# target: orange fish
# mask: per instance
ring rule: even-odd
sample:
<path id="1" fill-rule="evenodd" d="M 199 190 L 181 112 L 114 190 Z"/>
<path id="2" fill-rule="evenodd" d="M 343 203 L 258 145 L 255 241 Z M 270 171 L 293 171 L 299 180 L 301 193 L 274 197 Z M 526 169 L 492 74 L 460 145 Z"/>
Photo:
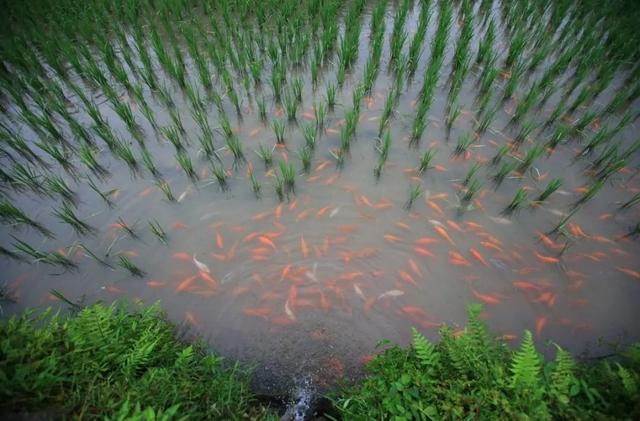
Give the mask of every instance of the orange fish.
<path id="1" fill-rule="evenodd" d="M 559 259 L 551 256 L 547 256 L 539 254 L 538 252 L 534 251 L 534 254 L 541 262 L 551 264 L 555 263 L 559 263 L 560 261 Z"/>
<path id="2" fill-rule="evenodd" d="M 196 276 L 190 276 L 185 278 L 178 284 L 178 285 L 176 289 L 177 292 L 186 290 L 191 287 L 196 278 Z"/>
<path id="3" fill-rule="evenodd" d="M 338 174 L 336 173 L 327 178 L 324 184 L 326 185 L 330 185 L 334 184 L 337 180 L 338 176 Z"/>
<path id="4" fill-rule="evenodd" d="M 485 248 L 494 250 L 500 253 L 503 252 L 502 248 L 501 248 L 495 244 L 487 241 L 481 241 L 480 244 L 485 247 Z"/>
<path id="5" fill-rule="evenodd" d="M 308 257 L 309 250 L 305 240 L 304 239 L 303 235 L 301 233 L 300 241 L 300 245 L 302 253 L 305 258 Z"/>
<path id="6" fill-rule="evenodd" d="M 471 288 L 471 290 L 474 296 L 478 299 L 487 304 L 492 304 L 490 305 L 498 304 L 500 303 L 500 299 L 492 295 L 482 294 L 476 291 L 475 289 Z"/>
<path id="7" fill-rule="evenodd" d="M 443 210 L 440 208 L 441 207 L 431 200 L 425 200 L 426 204 L 430 207 L 440 216 L 444 215 L 443 214 Z"/>
<path id="8" fill-rule="evenodd" d="M 547 317 L 541 317 L 537 319 L 536 324 L 536 332 L 537 336 L 539 336 L 546 325 L 547 323 Z"/>
<path id="9" fill-rule="evenodd" d="M 153 279 L 146 282 L 146 285 L 151 288 L 159 288 L 164 286 L 166 284 L 163 282 L 161 282 Z"/>
<path id="10" fill-rule="evenodd" d="M 409 230 L 411 230 L 411 228 L 408 224 L 401 222 L 396 222 L 396 224 L 395 225 L 402 229 Z"/>
<path id="11" fill-rule="evenodd" d="M 435 255 L 429 250 L 425 248 L 421 247 L 415 247 L 414 250 L 417 253 L 423 256 L 430 257 L 435 257 Z"/>
<path id="12" fill-rule="evenodd" d="M 196 316 L 192 312 L 188 311 L 185 312 L 185 317 L 188 322 L 193 325 L 198 325 L 199 323 L 199 322 Z"/>
<path id="13" fill-rule="evenodd" d="M 616 267 L 617 270 L 631 277 L 638 279 L 640 279 L 640 272 L 630 269 L 626 268 Z"/>
<path id="14" fill-rule="evenodd" d="M 447 224 L 453 229 L 461 233 L 464 233 L 464 229 L 461 228 L 458 224 L 451 220 L 447 220 Z"/>
<path id="15" fill-rule="evenodd" d="M 440 240 L 437 239 L 432 237 L 422 237 L 415 241 L 417 245 L 418 244 L 423 245 L 427 245 L 437 243 L 439 243 Z"/>
<path id="16" fill-rule="evenodd" d="M 435 225 L 434 228 L 435 231 L 444 239 L 448 241 L 451 245 L 455 245 L 453 241 L 446 230 L 447 229 L 445 229 L 439 225 Z"/>
<path id="17" fill-rule="evenodd" d="M 219 249 L 222 249 L 224 246 L 224 241 L 222 235 L 218 232 L 216 232 L 216 244 Z"/>
<path id="18" fill-rule="evenodd" d="M 261 307 L 251 308 L 247 307 L 242 310 L 245 315 L 247 316 L 254 317 L 258 317 L 262 318 L 266 320 L 271 314 L 272 310 L 270 308 L 266 307 Z"/>
<path id="19" fill-rule="evenodd" d="M 181 222 L 177 222 L 172 225 L 172 227 L 175 229 L 188 229 L 190 226 Z"/>
<path id="20" fill-rule="evenodd" d="M 172 256 L 174 259 L 182 261 L 186 261 L 191 262 L 192 260 L 192 256 L 189 254 L 182 252 L 177 252 L 179 253 L 174 253 Z"/>
<path id="21" fill-rule="evenodd" d="M 470 252 L 475 259 L 479 262 L 486 267 L 489 267 L 489 265 L 482 255 L 475 249 L 474 248 L 470 248 Z"/>
<path id="22" fill-rule="evenodd" d="M 388 234 L 387 234 L 383 236 L 384 240 L 385 240 L 389 242 L 398 242 L 402 240 L 398 237 L 394 235 Z"/>
<path id="23" fill-rule="evenodd" d="M 399 270 L 398 272 L 401 279 L 406 282 L 409 283 L 413 284 L 414 286 L 419 287 L 418 283 L 414 280 L 412 276 L 406 272 L 402 270 Z"/>
<path id="24" fill-rule="evenodd" d="M 283 203 L 282 203 L 278 205 L 276 209 L 275 214 L 276 219 L 280 219 L 281 215 L 282 215 Z"/>
<path id="25" fill-rule="evenodd" d="M 523 290 L 531 290 L 538 291 L 542 289 L 540 286 L 526 281 L 514 281 L 512 284 L 514 287 Z"/>
<path id="26" fill-rule="evenodd" d="M 264 212 L 256 214 L 252 217 L 252 220 L 261 220 L 265 218 L 271 214 L 271 212 L 267 211 L 268 212 Z"/>
<path id="27" fill-rule="evenodd" d="M 219 288 L 219 283 L 208 273 L 204 271 L 200 271 L 199 274 L 201 278 L 205 281 L 212 290 L 215 290 Z"/>
<path id="28" fill-rule="evenodd" d="M 420 269 L 416 262 L 411 258 L 410 259 L 409 257 L 408 262 L 409 265 L 416 275 L 422 277 L 422 274 Z"/>
<path id="29" fill-rule="evenodd" d="M 258 241 L 263 244 L 269 246 L 274 250 L 276 250 L 276 248 L 275 243 L 266 236 L 263 235 L 258 237 Z"/>
<path id="30" fill-rule="evenodd" d="M 326 160 L 322 162 L 315 168 L 315 171 L 320 171 L 329 165 L 331 161 L 327 160 Z"/>

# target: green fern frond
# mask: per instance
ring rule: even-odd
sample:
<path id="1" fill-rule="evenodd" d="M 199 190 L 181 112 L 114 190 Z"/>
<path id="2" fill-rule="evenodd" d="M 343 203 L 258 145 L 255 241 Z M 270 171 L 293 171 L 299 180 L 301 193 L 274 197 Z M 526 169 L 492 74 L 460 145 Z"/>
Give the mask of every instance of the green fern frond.
<path id="1" fill-rule="evenodd" d="M 575 380 L 573 372 L 575 363 L 571 355 L 556 344 L 557 350 L 554 369 L 551 375 L 550 382 L 551 389 L 553 390 L 557 397 L 563 404 L 569 403 L 570 389 Z"/>
<path id="2" fill-rule="evenodd" d="M 416 355 L 421 364 L 425 366 L 434 368 L 438 365 L 439 361 L 439 356 L 437 351 L 434 345 L 429 341 L 414 327 L 412 327 L 412 331 L 413 343 L 416 353 Z"/>
<path id="3" fill-rule="evenodd" d="M 512 377 L 511 382 L 512 387 L 520 390 L 533 389 L 538 384 L 541 367 L 540 359 L 534 346 L 531 331 L 525 330 L 524 338 L 519 351 L 514 354 L 511 366 Z"/>
<path id="4" fill-rule="evenodd" d="M 638 393 L 638 383 L 639 383 L 637 374 L 636 374 L 624 367 L 618 363 L 616 363 L 618 376 L 620 379 L 625 390 L 629 397 L 635 397 Z"/>
<path id="5" fill-rule="evenodd" d="M 467 329 L 475 346 L 477 346 L 479 350 L 491 348 L 494 343 L 490 335 L 489 335 L 487 327 L 483 320 L 479 319 L 483 309 L 483 304 L 475 303 L 468 306 L 468 320 Z"/>

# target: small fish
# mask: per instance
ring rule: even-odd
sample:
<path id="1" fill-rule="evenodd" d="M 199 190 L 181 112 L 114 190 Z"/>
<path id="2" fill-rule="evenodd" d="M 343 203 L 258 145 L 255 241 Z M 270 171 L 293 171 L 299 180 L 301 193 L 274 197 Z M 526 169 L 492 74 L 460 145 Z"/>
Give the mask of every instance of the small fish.
<path id="1" fill-rule="evenodd" d="M 301 233 L 300 239 L 300 243 L 301 251 L 303 255 L 305 258 L 308 257 L 309 251 L 307 244 L 302 234 Z"/>
<path id="2" fill-rule="evenodd" d="M 485 248 L 494 250 L 500 253 L 504 252 L 503 251 L 503 249 L 497 245 L 493 243 L 486 241 L 481 241 L 480 244 L 485 247 Z"/>
<path id="3" fill-rule="evenodd" d="M 200 276 L 208 285 L 212 290 L 216 290 L 220 287 L 219 286 L 218 282 L 208 273 L 210 272 L 200 271 Z"/>
<path id="4" fill-rule="evenodd" d="M 358 296 L 362 298 L 366 303 L 367 299 L 366 297 L 357 283 L 354 283 L 353 286 L 354 290 Z"/>
<path id="5" fill-rule="evenodd" d="M 474 296 L 481 301 L 487 304 L 492 304 L 490 305 L 498 304 L 500 303 L 500 299 L 492 295 L 482 294 L 476 291 L 475 289 L 471 288 L 471 290 Z"/>
<path id="6" fill-rule="evenodd" d="M 181 203 L 186 197 L 189 193 L 189 189 L 187 189 L 178 196 L 177 201 L 179 203 Z"/>
<path id="7" fill-rule="evenodd" d="M 177 252 L 172 255 L 173 258 L 177 260 L 184 261 L 190 261 L 192 260 L 192 256 L 186 253 L 182 252 Z"/>
<path id="8" fill-rule="evenodd" d="M 414 250 L 417 253 L 423 256 L 430 257 L 435 257 L 435 255 L 429 250 L 425 248 L 421 247 L 415 247 Z"/>
<path id="9" fill-rule="evenodd" d="M 617 270 L 631 277 L 638 279 L 640 279 L 640 272 L 630 269 L 626 268 L 616 267 Z"/>
<path id="10" fill-rule="evenodd" d="M 536 324 L 536 332 L 537 336 L 539 336 L 546 325 L 547 323 L 547 317 L 541 317 L 537 319 Z"/>
<path id="11" fill-rule="evenodd" d="M 151 288 L 159 288 L 164 286 L 165 284 L 165 283 L 160 281 L 154 280 L 153 279 L 146 282 L 146 285 Z"/>
<path id="12" fill-rule="evenodd" d="M 434 230 L 444 239 L 448 241 L 451 245 L 455 245 L 455 244 L 444 227 L 440 225 L 434 225 Z"/>
<path id="13" fill-rule="evenodd" d="M 419 267 L 415 261 L 411 258 L 410 259 L 409 257 L 408 262 L 409 265 L 416 275 L 422 277 L 422 273 Z"/>
<path id="14" fill-rule="evenodd" d="M 210 270 L 208 266 L 197 259 L 195 254 L 194 254 L 192 259 L 194 264 L 195 264 L 199 271 L 203 272 L 210 273 Z"/>
<path id="15" fill-rule="evenodd" d="M 180 282 L 176 288 L 177 293 L 178 292 L 186 290 L 191 287 L 196 278 L 196 276 L 190 276 L 185 278 Z"/>
<path id="16" fill-rule="evenodd" d="M 437 239 L 432 237 L 421 237 L 415 241 L 416 244 L 425 245 L 433 244 L 438 243 L 441 241 Z"/>
<path id="17" fill-rule="evenodd" d="M 542 255 L 535 251 L 534 250 L 534 254 L 541 262 L 551 264 L 555 263 L 559 263 L 560 261 L 558 258 L 550 256 Z"/>
<path id="18" fill-rule="evenodd" d="M 440 216 L 442 216 L 444 213 L 442 209 L 441 209 L 439 205 L 431 200 L 427 200 L 426 203 L 426 204 Z"/>
<path id="19" fill-rule="evenodd" d="M 329 214 L 329 218 L 332 218 L 337 215 L 341 208 L 341 206 L 338 206 L 332 210 Z"/>
<path id="20" fill-rule="evenodd" d="M 541 286 L 525 281 L 514 281 L 512 284 L 514 287 L 523 290 L 528 290 L 539 291 L 543 288 Z"/>
<path id="21" fill-rule="evenodd" d="M 489 267 L 489 265 L 482 255 L 475 249 L 474 248 L 470 248 L 470 252 L 473 257 L 479 262 L 486 267 Z"/>
<path id="22" fill-rule="evenodd" d="M 419 287 L 419 285 L 412 276 L 408 273 L 402 270 L 399 270 L 398 273 L 401 279 L 406 282 L 409 283 L 413 284 L 414 286 Z"/>
<path id="23" fill-rule="evenodd" d="M 401 241 L 401 238 L 397 236 L 390 234 L 385 234 L 383 237 L 385 241 L 392 242 L 397 242 Z"/>
<path id="24" fill-rule="evenodd" d="M 216 232 L 216 244 L 219 249 L 222 249 L 224 246 L 224 240 L 222 236 L 219 232 Z"/>
<path id="25" fill-rule="evenodd" d="M 253 317 L 257 317 L 264 318 L 266 321 L 267 317 L 271 314 L 271 309 L 267 307 L 259 307 L 255 308 L 245 308 L 242 310 L 245 315 Z"/>
<path id="26" fill-rule="evenodd" d="M 389 290 L 379 295 L 377 299 L 380 300 L 387 297 L 397 297 L 402 296 L 405 294 L 404 291 L 400 290 Z"/>
<path id="27" fill-rule="evenodd" d="M 274 242 L 272 241 L 267 237 L 263 235 L 258 237 L 258 241 L 263 244 L 269 246 L 274 250 L 276 250 L 276 247 Z"/>
<path id="28" fill-rule="evenodd" d="M 181 222 L 176 222 L 171 226 L 175 229 L 182 230 L 182 229 L 186 229 L 190 228 L 190 226 Z"/>

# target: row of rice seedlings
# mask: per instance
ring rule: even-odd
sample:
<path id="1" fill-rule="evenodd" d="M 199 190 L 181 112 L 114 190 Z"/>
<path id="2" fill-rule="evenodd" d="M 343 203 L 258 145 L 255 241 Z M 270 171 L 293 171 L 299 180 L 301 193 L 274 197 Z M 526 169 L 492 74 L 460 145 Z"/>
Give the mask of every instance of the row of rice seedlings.
<path id="1" fill-rule="evenodd" d="M 452 81 L 448 100 L 450 104 L 455 102 L 458 96 L 468 72 L 471 60 L 470 49 L 470 42 L 473 36 L 473 15 L 471 1 L 464 1 L 461 10 L 464 16 L 463 25 L 455 48 L 452 65 L 452 73 L 451 77 Z"/>
<path id="2" fill-rule="evenodd" d="M 384 137 L 384 139 L 381 145 L 375 146 L 379 153 L 378 163 L 374 169 L 374 174 L 376 178 L 380 178 L 381 175 L 388 156 L 392 140 L 391 135 L 389 131 L 387 131 Z"/>
<path id="3" fill-rule="evenodd" d="M 417 28 L 408 50 L 407 70 L 409 77 L 412 77 L 416 72 L 422 53 L 423 45 L 431 16 L 430 7 L 430 0 L 420 1 L 421 7 Z"/>
<path id="4" fill-rule="evenodd" d="M 281 187 L 283 187 L 283 193 L 288 197 L 289 193 L 295 194 L 295 170 L 292 163 L 288 163 L 284 161 L 279 161 L 278 166 L 280 170 L 280 174 L 275 178 L 281 180 Z M 281 201 L 282 199 L 279 193 L 278 195 Z"/>
<path id="5" fill-rule="evenodd" d="M 46 182 L 48 190 L 52 193 L 60 196 L 62 200 L 76 207 L 77 201 L 77 196 L 74 191 L 70 188 L 66 182 L 62 177 L 55 175 L 51 175 L 46 178 Z"/>
<path id="6" fill-rule="evenodd" d="M 41 262 L 53 266 L 59 266 L 69 270 L 77 269 L 78 265 L 67 257 L 56 251 L 54 252 L 44 252 L 36 249 L 27 243 L 14 237 L 15 242 L 13 244 L 17 251 L 24 253 L 24 254 L 33 258 L 35 263 Z"/>
<path id="7" fill-rule="evenodd" d="M 400 57 L 402 49 L 407 38 L 407 34 L 404 27 L 410 4 L 410 0 L 403 0 L 400 4 L 396 11 L 394 19 L 394 23 L 389 43 L 390 55 L 390 62 L 392 63 Z"/>
<path id="8" fill-rule="evenodd" d="M 13 225 L 25 225 L 34 228 L 46 237 L 53 238 L 54 234 L 40 223 L 34 220 L 28 216 L 21 210 L 7 200 L 2 198 L 0 201 L 0 219 L 3 223 Z"/>

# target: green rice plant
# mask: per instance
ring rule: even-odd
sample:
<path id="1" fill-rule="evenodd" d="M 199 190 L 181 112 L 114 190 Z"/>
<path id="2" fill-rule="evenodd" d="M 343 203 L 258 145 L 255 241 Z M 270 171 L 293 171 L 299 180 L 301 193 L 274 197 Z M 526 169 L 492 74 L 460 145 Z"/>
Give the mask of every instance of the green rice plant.
<path id="1" fill-rule="evenodd" d="M 144 277 L 146 273 L 142 270 L 136 265 L 125 255 L 118 255 L 118 265 L 130 273 L 132 276 L 140 278 Z"/>
<path id="2" fill-rule="evenodd" d="M 226 114 L 222 114 L 219 118 L 220 126 L 221 129 L 225 137 L 225 138 L 229 138 L 233 136 L 234 134 L 231 124 Z"/>
<path id="3" fill-rule="evenodd" d="M 284 122 L 279 120 L 273 120 L 272 125 L 273 130 L 276 137 L 276 142 L 279 144 L 284 144 L 285 142 L 285 132 L 286 126 Z"/>
<path id="4" fill-rule="evenodd" d="M 492 53 L 495 40 L 495 25 L 493 19 L 491 19 L 488 26 L 483 38 L 479 43 L 477 56 L 475 61 L 479 64 L 483 64 L 486 63 L 487 57 Z"/>
<path id="5" fill-rule="evenodd" d="M 381 145 L 375 147 L 379 153 L 378 163 L 374 169 L 374 174 L 376 178 L 380 177 L 385 164 L 388 157 L 389 152 L 392 141 L 391 136 L 388 130 Z"/>
<path id="6" fill-rule="evenodd" d="M 559 124 L 555 129 L 549 140 L 545 143 L 545 147 L 549 150 L 549 154 L 553 153 L 559 144 L 565 141 L 570 131 L 570 127 L 564 124 Z"/>
<path id="7" fill-rule="evenodd" d="M 302 100 L 302 89 L 303 83 L 301 77 L 297 77 L 293 79 L 291 89 L 291 93 L 293 97 L 296 101 L 301 102 Z"/>
<path id="8" fill-rule="evenodd" d="M 477 132 L 480 134 L 484 133 L 492 123 L 499 109 L 499 106 L 496 106 L 484 113 L 479 122 L 477 128 Z"/>
<path id="9" fill-rule="evenodd" d="M 456 103 L 449 107 L 448 108 L 448 114 L 446 120 L 446 124 L 447 132 L 450 132 L 455 121 L 459 116 L 461 112 L 461 107 Z"/>
<path id="10" fill-rule="evenodd" d="M 166 233 L 161 226 L 156 220 L 155 220 L 147 222 L 151 231 L 161 243 L 166 244 L 167 244 L 168 237 Z"/>
<path id="11" fill-rule="evenodd" d="M 75 192 L 73 192 L 64 179 L 59 176 L 55 175 L 51 175 L 46 178 L 46 182 L 48 190 L 53 193 L 59 195 L 62 199 L 75 206 L 77 199 Z"/>
<path id="12" fill-rule="evenodd" d="M 41 175 L 37 174 L 33 168 L 27 165 L 15 162 L 13 166 L 13 170 L 11 174 L 11 185 L 15 190 L 29 189 L 35 193 L 40 194 L 46 193 L 41 182 Z"/>
<path id="13" fill-rule="evenodd" d="M 124 162 L 129 167 L 130 171 L 134 174 L 138 171 L 138 163 L 134 155 L 132 150 L 126 143 L 122 141 L 118 141 L 117 145 L 114 150 L 114 154 Z"/>
<path id="14" fill-rule="evenodd" d="M 530 168 L 537 159 L 541 156 L 544 151 L 544 145 L 536 143 L 527 152 L 523 160 L 519 166 L 519 171 L 523 172 Z"/>
<path id="15" fill-rule="evenodd" d="M 404 205 L 404 209 L 408 211 L 409 210 L 411 209 L 416 199 L 421 196 L 424 192 L 424 188 L 420 185 L 414 185 L 410 187 L 409 196 L 408 200 L 406 201 Z"/>
<path id="16" fill-rule="evenodd" d="M 463 186 L 467 186 L 470 182 L 476 175 L 480 167 L 480 165 L 476 160 L 470 167 L 465 176 L 465 177 L 462 182 Z"/>
<path id="17" fill-rule="evenodd" d="M 503 94 L 503 100 L 506 100 L 512 98 L 519 83 L 526 70 L 526 68 L 520 61 L 511 67 L 511 75 L 505 86 Z"/>
<path id="18" fill-rule="evenodd" d="M 333 110 L 336 104 L 336 86 L 330 83 L 329 83 L 326 88 L 326 93 L 327 107 L 329 111 Z"/>
<path id="19" fill-rule="evenodd" d="M 378 137 L 380 138 L 383 132 L 386 128 L 396 103 L 396 96 L 393 89 L 388 91 L 388 93 L 380 120 L 378 131 Z"/>
<path id="20" fill-rule="evenodd" d="M 41 262 L 49 265 L 62 267 L 73 270 L 78 268 L 77 264 L 65 256 L 57 252 L 43 252 L 34 248 L 25 242 L 13 237 L 15 241 L 14 246 L 17 250 L 32 257 L 35 263 Z"/>
<path id="21" fill-rule="evenodd" d="M 169 202 L 174 202 L 176 201 L 175 196 L 174 196 L 170 186 L 167 182 L 159 178 L 156 182 L 157 187 L 162 191 L 166 198 Z"/>
<path id="22" fill-rule="evenodd" d="M 263 95 L 262 97 L 261 95 L 260 99 L 256 100 L 259 113 L 261 120 L 266 121 L 267 118 L 266 101 Z"/>
<path id="23" fill-rule="evenodd" d="M 522 208 L 525 203 L 527 199 L 527 193 L 523 188 L 519 188 L 516 193 L 510 204 L 501 212 L 505 215 L 510 215 Z"/>
<path id="24" fill-rule="evenodd" d="M 409 76 L 412 76 L 416 71 L 422 52 L 422 48 L 427 31 L 431 15 L 429 1 L 423 1 L 421 4 L 421 9 L 417 28 L 413 38 L 409 47 L 407 67 Z"/>
<path id="25" fill-rule="evenodd" d="M 195 171 L 191 159 L 187 153 L 182 150 L 178 150 L 175 157 L 181 167 L 190 180 L 194 181 L 198 179 L 197 173 Z"/>
<path id="26" fill-rule="evenodd" d="M 430 168 L 431 168 L 431 163 L 435 155 L 436 151 L 437 150 L 431 149 L 427 149 L 423 155 L 420 161 L 418 168 L 418 175 L 422 175 L 425 172 Z"/>
<path id="27" fill-rule="evenodd" d="M 569 235 L 566 230 L 566 227 L 565 229 L 567 223 L 570 219 L 579 209 L 579 207 L 573 207 L 570 212 L 563 217 L 561 219 L 557 225 L 551 230 L 550 229 L 549 234 L 561 233 L 568 237 Z"/>
<path id="28" fill-rule="evenodd" d="M 137 133 L 138 127 L 132 112 L 131 108 L 128 103 L 120 101 L 116 101 L 112 103 L 112 105 L 114 110 L 125 124 L 131 133 Z"/>
<path id="29" fill-rule="evenodd" d="M 317 132 L 315 127 L 311 124 L 307 124 L 302 126 L 302 130 L 303 136 L 305 140 L 305 145 L 312 151 L 315 149 Z"/>
<path id="30" fill-rule="evenodd" d="M 461 199 L 462 202 L 467 203 L 471 202 L 475 196 L 482 186 L 479 180 L 474 176 L 467 184 L 463 195 Z"/>
<path id="31" fill-rule="evenodd" d="M 552 194 L 559 189 L 562 184 L 562 179 L 558 178 L 553 178 L 555 179 L 550 180 L 545 188 L 538 196 L 535 201 L 541 203 L 547 200 L 550 196 Z"/>
<path id="32" fill-rule="evenodd" d="M 263 145 L 264 144 L 260 144 L 259 143 L 258 148 L 255 152 L 263 161 L 265 165 L 265 169 L 267 169 L 272 165 L 273 157 L 273 148 L 268 148 Z"/>
<path id="33" fill-rule="evenodd" d="M 88 178 L 88 184 L 90 188 L 100 196 L 103 200 L 110 208 L 114 206 L 113 202 L 111 201 L 110 196 L 114 194 L 118 189 L 112 189 L 108 191 L 104 192 L 100 190 L 91 178 Z"/>
<path id="34" fill-rule="evenodd" d="M 314 114 L 316 123 L 316 127 L 320 130 L 323 128 L 325 119 L 326 117 L 327 109 L 325 104 L 323 103 L 314 103 Z"/>
<path id="35" fill-rule="evenodd" d="M 53 212 L 53 214 L 59 218 L 62 222 L 68 224 L 78 235 L 95 234 L 97 230 L 85 222 L 81 220 L 76 216 L 71 208 L 67 203 L 63 203 L 62 208 Z"/>
<path id="36" fill-rule="evenodd" d="M 4 256 L 11 259 L 18 261 L 22 260 L 22 256 L 13 251 L 9 250 L 4 247 L 0 245 L 0 255 Z"/>
<path id="37" fill-rule="evenodd" d="M 287 116 L 290 121 L 295 121 L 298 107 L 298 101 L 293 93 L 287 93 L 284 97 L 284 105 Z"/>
<path id="38" fill-rule="evenodd" d="M 571 207 L 576 208 L 591 200 L 604 185 L 606 178 L 600 178 L 593 183 Z"/>
<path id="39" fill-rule="evenodd" d="M 108 262 L 94 253 L 85 245 L 81 243 L 76 246 L 81 249 L 87 254 L 84 255 L 92 258 L 97 262 L 102 265 L 109 268 L 113 269 L 113 266 Z"/>
<path id="40" fill-rule="evenodd" d="M 71 161 L 67 155 L 65 151 L 61 146 L 59 147 L 51 141 L 44 140 L 40 142 L 36 143 L 36 145 L 54 159 L 66 172 L 70 173 L 74 173 L 74 168 Z"/>
<path id="41" fill-rule="evenodd" d="M 135 239 L 139 238 L 136 232 L 136 224 L 130 225 L 125 222 L 122 217 L 119 217 L 117 221 L 116 222 L 118 226 L 126 232 L 128 233 L 131 238 Z"/>
<path id="42" fill-rule="evenodd" d="M 231 151 L 234 158 L 234 165 L 240 164 L 246 161 L 245 157 L 240 140 L 237 135 L 234 134 L 226 139 L 227 148 Z"/>
<path id="43" fill-rule="evenodd" d="M 636 193 L 633 197 L 620 205 L 619 208 L 620 210 L 627 209 L 628 209 L 640 203 L 640 193 Z"/>
<path id="44" fill-rule="evenodd" d="M 502 162 L 496 173 L 493 177 L 494 185 L 495 183 L 496 188 L 500 186 L 504 180 L 516 167 L 517 163 L 513 161 L 508 162 Z"/>
<path id="45" fill-rule="evenodd" d="M 280 202 L 284 201 L 285 194 L 284 187 L 284 181 L 282 177 L 278 174 L 275 175 L 274 188 L 277 196 Z"/>
<path id="46" fill-rule="evenodd" d="M 186 131 L 182 121 L 181 115 L 176 107 L 172 107 L 168 109 L 170 117 L 172 121 L 174 126 L 178 129 L 180 133 L 186 133 Z"/>
<path id="47" fill-rule="evenodd" d="M 458 140 L 456 147 L 453 152 L 453 156 L 458 156 L 464 154 L 468 149 L 476 140 L 473 134 L 469 132 L 462 134 Z"/>
<path id="48" fill-rule="evenodd" d="M 54 238 L 54 234 L 40 223 L 27 216 L 24 212 L 5 199 L 0 199 L 0 219 L 4 224 L 19 225 L 27 225 L 37 230 L 42 234 L 50 238 Z"/>
<path id="49" fill-rule="evenodd" d="M 213 175 L 219 186 L 222 191 L 226 191 L 228 190 L 228 186 L 227 175 L 223 167 L 222 166 L 212 165 L 212 171 Z"/>
<path id="50" fill-rule="evenodd" d="M 301 160 L 303 168 L 303 171 L 308 174 L 310 170 L 311 165 L 312 153 L 312 149 L 305 145 L 300 147 L 297 153 L 299 157 Z"/>
<path id="51" fill-rule="evenodd" d="M 427 124 L 425 120 L 425 114 L 417 113 L 413 123 L 412 131 L 410 141 L 410 145 L 414 146 L 418 145 L 423 134 L 426 128 Z"/>
<path id="52" fill-rule="evenodd" d="M 526 47 L 527 42 L 527 38 L 524 27 L 520 27 L 514 37 L 512 38 L 507 55 L 506 62 L 505 62 L 507 67 L 512 67 L 521 57 L 523 52 Z"/>
<path id="53" fill-rule="evenodd" d="M 156 166 L 153 160 L 153 158 L 151 154 L 146 147 L 141 147 L 141 154 L 143 163 L 147 169 L 152 175 L 154 177 L 158 179 L 161 175 Z"/>
<path id="54" fill-rule="evenodd" d="M 260 198 L 261 196 L 261 185 L 257 179 L 254 173 L 253 169 L 251 169 L 249 173 L 249 176 L 252 190 L 256 196 L 256 198 Z"/>
<path id="55" fill-rule="evenodd" d="M 94 154 L 93 149 L 89 146 L 83 143 L 78 150 L 78 156 L 83 164 L 94 174 L 99 177 L 105 177 L 110 173 L 103 166 L 99 164 Z"/>
<path id="56" fill-rule="evenodd" d="M 292 163 L 288 163 L 283 161 L 279 161 L 279 167 L 285 189 L 285 193 L 293 192 L 295 195 L 295 170 Z"/>

